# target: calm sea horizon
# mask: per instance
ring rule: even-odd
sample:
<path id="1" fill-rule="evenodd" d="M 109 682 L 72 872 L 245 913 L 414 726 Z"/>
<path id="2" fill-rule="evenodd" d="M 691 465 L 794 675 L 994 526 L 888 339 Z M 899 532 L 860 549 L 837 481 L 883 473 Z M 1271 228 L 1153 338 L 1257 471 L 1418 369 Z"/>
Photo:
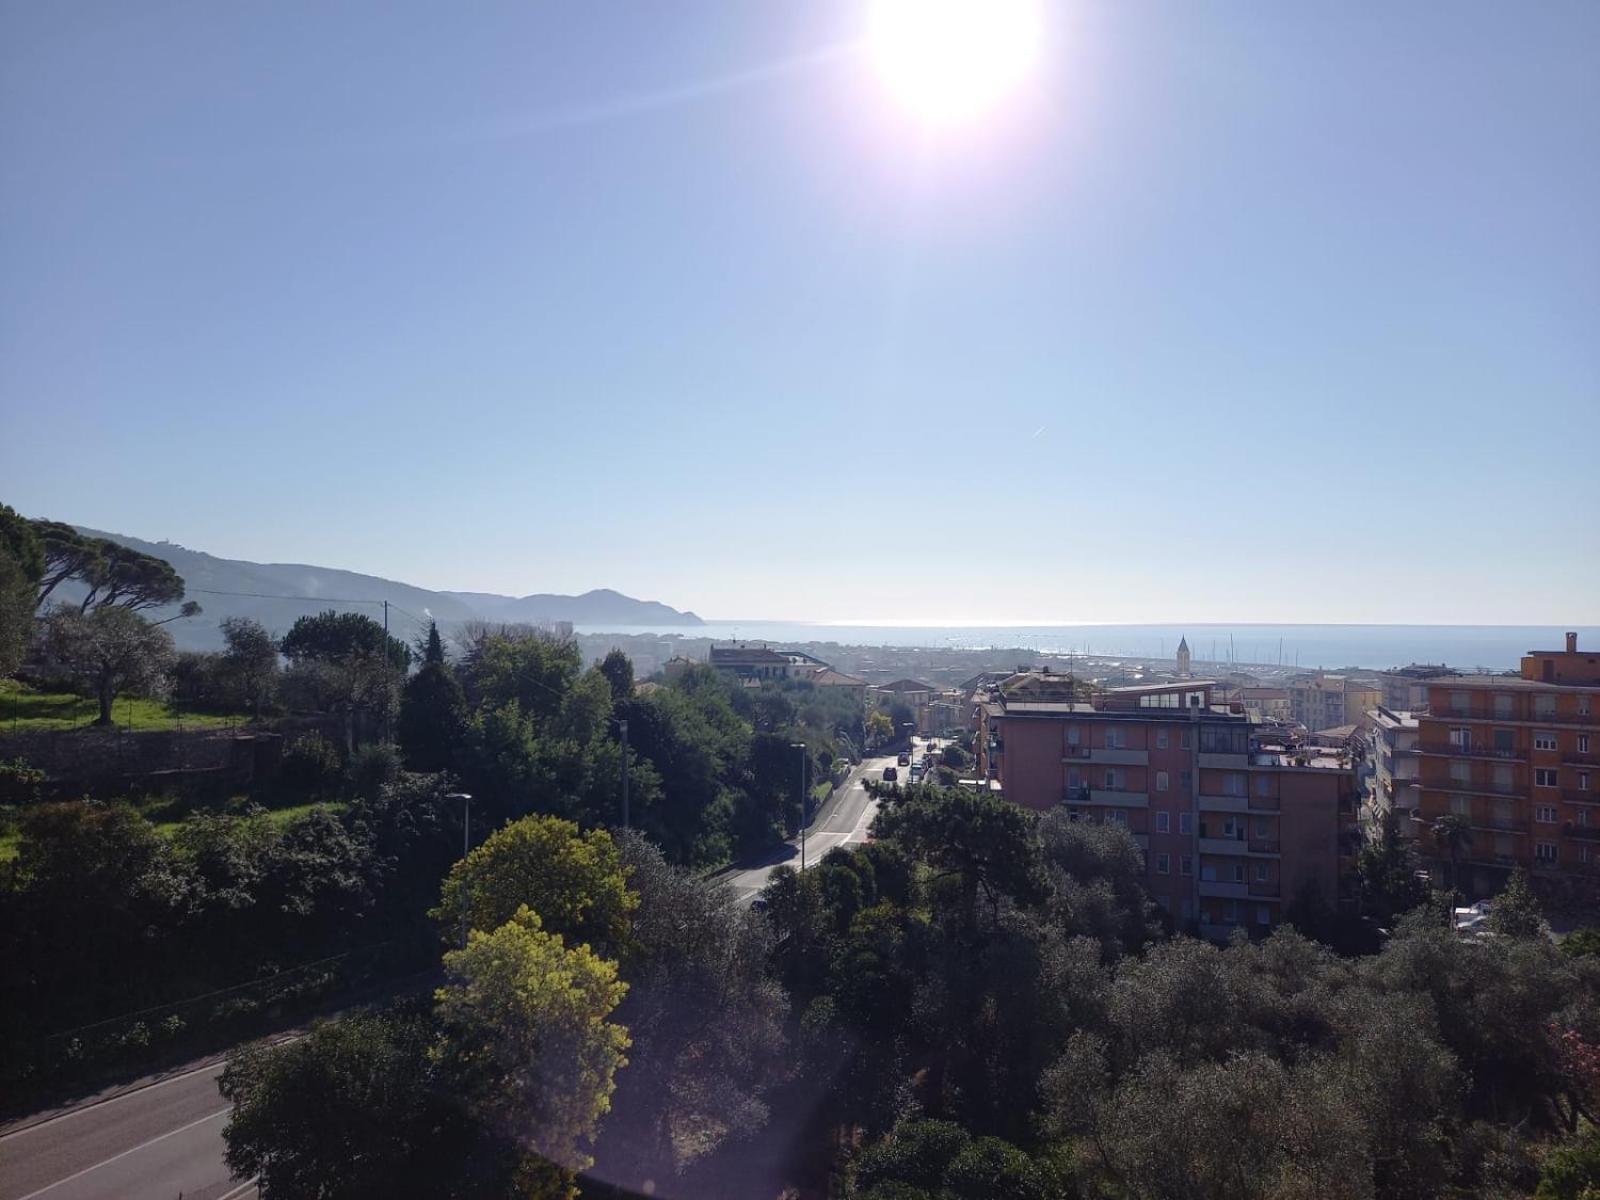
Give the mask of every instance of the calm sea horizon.
<path id="1" fill-rule="evenodd" d="M 1350 666 L 1382 669 L 1417 663 L 1443 664 L 1462 669 L 1516 670 L 1521 656 L 1531 650 L 1561 649 L 1566 631 L 1577 631 L 1580 648 L 1600 650 L 1600 626 L 1229 624 L 1180 624 L 961 626 L 934 627 L 836 624 L 753 620 L 715 620 L 700 626 L 577 626 L 577 632 L 672 636 L 778 643 L 818 642 L 851 645 L 967 649 L 1021 647 L 1039 652 L 1120 657 L 1173 657 L 1180 637 L 1186 637 L 1196 663 L 1205 662 L 1336 668 Z"/>

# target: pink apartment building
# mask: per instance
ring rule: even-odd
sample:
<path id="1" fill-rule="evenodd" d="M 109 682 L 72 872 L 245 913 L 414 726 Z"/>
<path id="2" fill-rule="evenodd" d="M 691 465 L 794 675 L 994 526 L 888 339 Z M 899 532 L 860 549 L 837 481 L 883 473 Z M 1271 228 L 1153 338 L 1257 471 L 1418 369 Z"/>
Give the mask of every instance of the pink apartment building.
<path id="1" fill-rule="evenodd" d="M 1122 825 L 1144 849 L 1149 891 L 1179 929 L 1194 928 L 1206 936 L 1225 938 L 1238 926 L 1263 933 L 1282 921 L 1285 909 L 1305 888 L 1317 893 L 1331 907 L 1338 903 L 1343 855 L 1352 852 L 1359 789 L 1349 762 L 1325 751 L 1293 752 L 1259 745 L 1253 734 L 1260 719 L 1239 707 L 1214 704 L 1212 681 L 1184 680 L 1175 683 L 1100 691 L 1085 699 L 1043 699 L 997 692 L 979 705 L 979 769 L 1006 798 L 1037 811 L 1064 808 L 1077 820 Z"/>

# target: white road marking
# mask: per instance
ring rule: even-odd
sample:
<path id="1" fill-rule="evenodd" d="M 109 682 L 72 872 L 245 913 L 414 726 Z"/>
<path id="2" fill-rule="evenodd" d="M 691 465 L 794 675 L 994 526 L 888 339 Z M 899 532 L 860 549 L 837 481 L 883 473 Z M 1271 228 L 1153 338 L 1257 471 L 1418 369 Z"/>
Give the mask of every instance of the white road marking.
<path id="1" fill-rule="evenodd" d="M 209 1115 L 157 1136 L 45 1186 L 17 1199 L 29 1200 L 120 1160 L 167 1139 L 229 1114 L 233 1110 L 230 1105 Z"/>

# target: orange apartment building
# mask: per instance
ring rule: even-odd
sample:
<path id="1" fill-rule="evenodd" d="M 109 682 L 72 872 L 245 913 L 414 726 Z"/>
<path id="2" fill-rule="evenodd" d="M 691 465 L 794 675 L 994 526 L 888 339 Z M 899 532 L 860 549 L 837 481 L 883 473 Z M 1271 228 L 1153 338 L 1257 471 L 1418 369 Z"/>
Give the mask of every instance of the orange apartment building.
<path id="1" fill-rule="evenodd" d="M 1429 713 L 1419 716 L 1419 849 L 1442 868 L 1449 853 L 1431 834 L 1431 825 L 1446 812 L 1466 817 L 1471 829 L 1471 843 L 1458 849 L 1461 890 L 1478 897 L 1498 890 L 1512 866 L 1523 866 L 1543 889 L 1576 887 L 1580 894 L 1600 891 L 1600 715 L 1600 654 L 1578 651 L 1576 633 L 1568 633 L 1563 651 L 1532 651 L 1522 659 L 1520 676 L 1465 676 L 1429 681 Z"/>
<path id="2" fill-rule="evenodd" d="M 1358 784 L 1349 763 L 1329 754 L 1294 754 L 1254 744 L 1259 718 L 1237 705 L 1214 705 L 1211 681 L 1185 680 L 1176 683 L 1101 691 L 1087 698 L 1054 699 L 996 694 L 979 704 L 979 772 L 1008 799 L 1038 812 L 1064 807 L 1074 819 L 1125 826 L 1145 852 L 1147 888 L 1177 927 L 1224 939 L 1238 926 L 1262 934 L 1282 922 L 1286 908 L 1305 888 L 1315 892 L 1331 907 L 1338 903 L 1343 852 L 1354 852 Z"/>

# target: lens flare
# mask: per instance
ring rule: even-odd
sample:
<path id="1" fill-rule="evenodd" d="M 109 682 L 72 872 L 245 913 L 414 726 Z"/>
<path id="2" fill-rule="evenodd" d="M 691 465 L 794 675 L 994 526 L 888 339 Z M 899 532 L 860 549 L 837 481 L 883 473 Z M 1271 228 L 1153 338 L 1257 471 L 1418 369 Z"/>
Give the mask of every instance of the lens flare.
<path id="1" fill-rule="evenodd" d="M 867 25 L 867 45 L 880 77 L 895 100 L 919 121 L 934 128 L 969 124 L 992 110 L 1026 79 L 1038 61 L 1043 32 L 1043 0 L 871 0 Z"/>

